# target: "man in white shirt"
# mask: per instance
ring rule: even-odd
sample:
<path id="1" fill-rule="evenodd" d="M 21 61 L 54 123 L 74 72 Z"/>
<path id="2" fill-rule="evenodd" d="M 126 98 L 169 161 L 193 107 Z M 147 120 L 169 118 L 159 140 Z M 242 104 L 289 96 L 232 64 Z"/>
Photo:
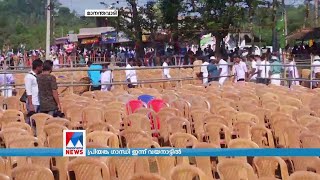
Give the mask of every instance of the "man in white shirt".
<path id="1" fill-rule="evenodd" d="M 134 60 L 133 58 L 129 58 L 128 61 L 128 65 L 126 67 L 127 70 L 125 70 L 126 75 L 126 79 L 129 84 L 128 85 L 129 88 L 135 88 L 137 85 L 137 79 L 136 70 L 132 69 L 133 67 Z"/>
<path id="2" fill-rule="evenodd" d="M 170 69 L 168 67 L 170 62 L 170 58 L 168 56 L 163 63 L 163 65 L 162 66 L 166 68 L 163 68 L 163 78 L 170 79 L 171 78 L 170 73 Z"/>
<path id="3" fill-rule="evenodd" d="M 24 79 L 26 92 L 27 98 L 26 107 L 27 105 L 28 114 L 31 112 L 35 113 L 38 112 L 40 104 L 39 99 L 39 93 L 37 79 L 37 75 L 41 73 L 42 71 L 43 62 L 39 59 L 37 59 L 32 62 L 32 70 L 26 75 Z"/>
<path id="4" fill-rule="evenodd" d="M 208 60 L 204 60 L 204 61 L 201 66 L 200 72 L 202 73 L 203 83 L 204 85 L 208 84 L 208 69 L 207 69 L 209 64 L 210 63 L 206 61 Z M 211 62 L 213 60 L 215 60 L 215 58 L 216 57 L 212 56 L 210 58 Z"/>
<path id="5" fill-rule="evenodd" d="M 108 65 L 105 65 L 103 70 L 101 74 L 101 91 L 110 91 L 112 87 L 112 85 L 110 84 L 107 83 L 112 83 L 113 79 L 113 75 L 111 70 L 109 68 L 108 70 Z"/>
<path id="6" fill-rule="evenodd" d="M 265 54 L 263 54 L 261 58 L 262 60 L 260 64 L 257 64 L 259 77 L 257 81 L 259 83 L 265 84 L 268 85 L 270 76 L 270 64 L 267 58 L 267 55 Z"/>
<path id="7" fill-rule="evenodd" d="M 299 79 L 299 74 L 298 70 L 296 66 L 296 62 L 295 62 L 293 57 L 290 57 L 289 60 L 290 61 L 288 69 L 289 77 L 289 78 L 294 79 Z M 300 82 L 298 81 L 293 80 L 289 81 L 289 87 L 291 87 L 293 85 L 300 85 Z"/>
<path id="8" fill-rule="evenodd" d="M 312 64 L 313 67 L 311 68 L 312 70 L 312 76 L 314 80 L 320 80 L 320 58 L 317 54 L 317 56 L 314 56 L 314 62 Z M 313 83 L 315 87 L 316 86 L 318 88 L 320 88 L 320 84 L 318 81 L 317 83 Z"/>
<path id="9" fill-rule="evenodd" d="M 55 56 L 53 56 L 53 69 L 59 69 L 59 59 Z"/>
<path id="10" fill-rule="evenodd" d="M 234 61 L 235 63 L 233 67 L 233 71 L 235 79 L 235 82 L 244 82 L 246 79 L 248 75 L 247 65 L 242 60 L 241 62 L 241 57 L 238 55 L 234 57 Z"/>
<path id="11" fill-rule="evenodd" d="M 219 84 L 222 86 L 227 78 L 228 74 L 228 64 L 224 59 L 220 59 L 218 66 L 219 66 L 220 77 L 219 80 Z"/>
<path id="12" fill-rule="evenodd" d="M 249 59 L 251 62 L 251 70 L 249 74 L 249 77 L 250 81 L 255 82 L 256 82 L 257 74 L 258 76 L 258 70 L 257 66 L 258 62 L 260 64 L 261 62 L 260 55 L 256 54 L 257 55 L 251 56 L 250 55 Z"/>

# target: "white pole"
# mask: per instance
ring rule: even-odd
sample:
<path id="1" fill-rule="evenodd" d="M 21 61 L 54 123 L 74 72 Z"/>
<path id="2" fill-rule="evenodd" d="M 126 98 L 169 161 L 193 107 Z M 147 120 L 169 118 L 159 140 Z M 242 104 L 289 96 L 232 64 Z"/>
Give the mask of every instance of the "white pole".
<path id="1" fill-rule="evenodd" d="M 51 11 L 50 0 L 47 0 L 47 4 L 46 8 L 47 12 L 47 19 L 46 24 L 47 22 L 46 31 L 46 60 L 48 60 L 50 55 L 50 30 L 51 26 L 50 28 L 51 20 Z"/>

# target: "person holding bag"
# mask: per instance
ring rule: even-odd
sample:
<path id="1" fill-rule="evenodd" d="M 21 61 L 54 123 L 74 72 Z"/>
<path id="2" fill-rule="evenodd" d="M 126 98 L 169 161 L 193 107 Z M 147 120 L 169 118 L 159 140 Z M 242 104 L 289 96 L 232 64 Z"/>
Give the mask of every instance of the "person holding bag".
<path id="1" fill-rule="evenodd" d="M 30 116 L 33 114 L 38 112 L 40 104 L 39 97 L 39 92 L 37 80 L 37 75 L 41 73 L 42 71 L 43 66 L 43 62 L 39 59 L 37 59 L 32 62 L 32 70 L 24 77 L 25 87 L 26 91 L 25 92 L 19 100 L 26 103 L 27 110 L 28 112 L 28 116 Z M 30 121 L 27 117 L 27 123 L 30 123 Z"/>

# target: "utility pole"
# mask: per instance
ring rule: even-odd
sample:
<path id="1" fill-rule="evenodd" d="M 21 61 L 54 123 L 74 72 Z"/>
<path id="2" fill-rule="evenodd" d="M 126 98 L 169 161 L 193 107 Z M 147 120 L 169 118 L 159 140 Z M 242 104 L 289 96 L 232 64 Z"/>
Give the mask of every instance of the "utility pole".
<path id="1" fill-rule="evenodd" d="M 315 27 L 318 27 L 318 9 L 319 3 L 318 5 L 319 1 L 318 3 L 319 0 L 315 0 L 314 5 L 315 3 Z"/>
<path id="2" fill-rule="evenodd" d="M 274 51 L 278 51 L 278 47 L 279 47 L 278 43 L 277 32 L 276 28 L 277 24 L 277 0 L 273 0 L 272 7 L 273 12 L 272 16 L 273 20 L 272 38 L 272 43 L 273 49 Z"/>
<path id="3" fill-rule="evenodd" d="M 47 61 L 50 57 L 50 43 L 51 39 L 50 41 L 51 29 L 50 30 L 51 26 L 51 4 L 50 0 L 47 0 L 47 4 L 46 8 L 47 12 L 46 18 L 47 16 L 46 27 L 46 55 L 45 57 Z"/>
<path id="4" fill-rule="evenodd" d="M 286 1 L 282 0 L 283 12 L 284 24 L 285 28 L 284 31 L 285 41 L 285 45 L 289 44 L 287 42 L 288 27 L 287 22 L 287 14 L 286 9 L 285 2 Z"/>

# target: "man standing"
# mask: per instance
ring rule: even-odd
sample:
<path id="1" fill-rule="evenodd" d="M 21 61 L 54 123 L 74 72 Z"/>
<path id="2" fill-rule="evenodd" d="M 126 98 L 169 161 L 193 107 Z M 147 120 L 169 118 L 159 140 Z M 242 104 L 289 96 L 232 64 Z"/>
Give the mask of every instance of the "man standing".
<path id="1" fill-rule="evenodd" d="M 133 69 L 134 58 L 133 60 L 133 58 L 129 58 L 128 61 L 128 63 L 126 67 L 127 70 L 125 70 L 126 75 L 126 79 L 129 84 L 128 83 L 128 88 L 135 88 L 137 85 L 137 79 L 136 70 Z"/>
<path id="2" fill-rule="evenodd" d="M 33 113 L 35 113 L 39 111 L 40 102 L 39 101 L 39 92 L 37 80 L 37 75 L 41 73 L 42 71 L 43 66 L 43 62 L 39 59 L 37 59 L 32 62 L 32 70 L 26 75 L 24 79 L 26 92 L 27 98 L 26 104 L 27 108 L 28 114 Z"/>
<path id="3" fill-rule="evenodd" d="M 220 59 L 219 64 L 219 72 L 220 76 L 219 81 L 220 86 L 222 86 L 227 78 L 228 76 L 228 64 L 224 59 Z"/>
<path id="4" fill-rule="evenodd" d="M 271 84 L 279 86 L 281 85 L 281 79 L 280 81 L 281 75 L 281 74 L 283 70 L 282 64 L 280 62 L 278 57 L 274 56 L 272 56 L 271 59 L 272 62 L 271 63 L 270 69 L 271 77 Z"/>
<path id="5" fill-rule="evenodd" d="M 201 66 L 200 72 L 202 73 L 203 83 L 205 86 L 208 82 L 208 68 L 209 62 L 208 64 L 207 60 L 204 60 L 204 61 Z M 210 58 L 211 61 L 215 60 L 215 57 L 213 56 L 211 57 Z"/>
<path id="6" fill-rule="evenodd" d="M 219 79 L 219 71 L 217 66 L 218 62 L 216 58 L 213 56 L 209 59 L 211 59 L 211 61 L 207 67 L 208 75 L 208 81 L 209 83 L 213 81 L 218 81 Z"/>
<path id="7" fill-rule="evenodd" d="M 90 61 L 89 60 L 87 64 L 89 68 L 88 71 L 88 76 L 90 79 L 92 85 L 91 86 L 91 91 L 100 90 L 101 90 L 100 79 L 101 81 L 101 76 L 100 71 L 102 70 L 102 66 L 97 64 L 94 64 Z"/>
<path id="8" fill-rule="evenodd" d="M 170 79 L 171 78 L 170 73 L 170 69 L 168 67 L 170 62 L 170 58 L 168 56 L 163 63 L 162 67 L 163 66 L 164 67 L 163 72 L 163 78 Z"/>
<path id="9" fill-rule="evenodd" d="M 250 56 L 249 59 L 251 62 L 251 70 L 249 74 L 250 81 L 255 82 L 256 82 L 256 80 L 258 72 L 257 64 L 259 63 L 260 65 L 261 61 L 260 56 L 259 54 L 255 54 L 254 56 Z"/>
<path id="10" fill-rule="evenodd" d="M 298 70 L 296 66 L 296 62 L 295 62 L 293 57 L 290 57 L 289 60 L 290 61 L 288 69 L 289 77 L 289 78 L 294 79 L 299 79 L 299 74 Z M 296 80 L 293 80 L 289 81 L 289 87 L 291 87 L 293 85 L 300 85 L 300 82 Z"/>
<path id="11" fill-rule="evenodd" d="M 262 60 L 260 64 L 256 66 L 258 66 L 258 71 L 259 77 L 257 82 L 260 83 L 268 85 L 270 70 L 270 64 L 267 59 L 267 55 L 265 54 L 263 54 L 261 58 Z"/>
<path id="12" fill-rule="evenodd" d="M 313 67 L 311 68 L 312 70 L 311 74 L 314 80 L 320 80 L 320 58 L 317 54 L 315 57 L 314 55 L 314 62 L 312 64 Z M 315 87 L 320 88 L 320 83 L 318 82 L 314 83 L 313 83 Z"/>
<path id="13" fill-rule="evenodd" d="M 245 64 L 242 60 L 241 62 L 241 57 L 238 55 L 237 55 L 234 57 L 234 61 L 235 63 L 233 67 L 233 71 L 235 80 L 235 82 L 245 82 L 246 78 L 247 80 L 248 72 L 247 68 L 246 63 Z"/>
<path id="14" fill-rule="evenodd" d="M 102 70 L 101 77 L 101 91 L 110 91 L 112 87 L 112 85 L 107 83 L 112 83 L 113 79 L 113 75 L 110 69 L 108 69 L 108 65 L 105 65 L 104 68 L 106 68 Z"/>

